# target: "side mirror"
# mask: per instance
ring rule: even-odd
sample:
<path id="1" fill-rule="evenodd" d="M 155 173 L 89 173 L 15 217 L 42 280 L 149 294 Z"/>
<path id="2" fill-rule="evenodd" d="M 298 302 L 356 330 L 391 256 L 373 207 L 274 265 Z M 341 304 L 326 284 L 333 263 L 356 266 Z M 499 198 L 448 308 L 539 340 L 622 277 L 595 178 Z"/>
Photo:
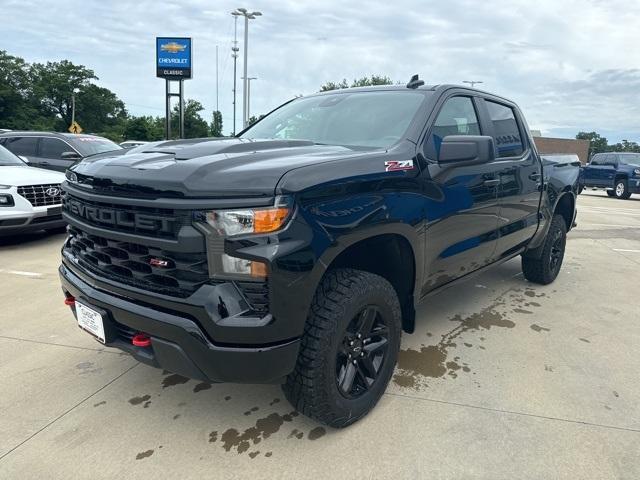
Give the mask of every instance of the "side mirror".
<path id="1" fill-rule="evenodd" d="M 66 160 L 79 160 L 82 158 L 77 152 L 71 151 L 66 151 L 68 152 L 63 152 L 61 155 L 61 159 Z"/>
<path id="2" fill-rule="evenodd" d="M 23 162 L 27 164 L 31 162 L 30 161 L 27 157 L 20 155 L 17 156 L 23 161 Z"/>
<path id="3" fill-rule="evenodd" d="M 438 159 L 438 164 L 445 166 L 462 166 L 479 164 L 491 162 L 495 159 L 495 150 L 493 137 L 487 136 L 479 136 L 449 135 L 444 138 L 441 144 Z"/>

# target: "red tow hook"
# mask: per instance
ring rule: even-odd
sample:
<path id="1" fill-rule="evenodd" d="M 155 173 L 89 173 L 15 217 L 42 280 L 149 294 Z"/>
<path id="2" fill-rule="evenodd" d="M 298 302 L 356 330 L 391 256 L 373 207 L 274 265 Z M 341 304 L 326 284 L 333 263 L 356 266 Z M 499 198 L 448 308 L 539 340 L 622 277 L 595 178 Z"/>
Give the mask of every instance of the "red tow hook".
<path id="1" fill-rule="evenodd" d="M 65 298 L 64 303 L 65 305 L 70 306 L 74 306 L 75 304 L 75 299 L 73 296 L 69 296 Z"/>
<path id="2" fill-rule="evenodd" d="M 133 336 L 132 340 L 132 344 L 135 346 L 142 347 L 148 347 L 151 345 L 151 341 L 150 337 L 146 334 L 142 333 L 137 333 Z"/>

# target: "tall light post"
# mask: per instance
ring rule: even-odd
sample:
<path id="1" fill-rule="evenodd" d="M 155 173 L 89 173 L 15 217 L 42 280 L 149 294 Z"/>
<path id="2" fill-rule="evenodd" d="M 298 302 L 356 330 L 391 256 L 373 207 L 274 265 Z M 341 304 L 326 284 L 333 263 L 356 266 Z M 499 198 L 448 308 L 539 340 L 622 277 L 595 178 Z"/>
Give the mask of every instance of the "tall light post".
<path id="1" fill-rule="evenodd" d="M 257 79 L 257 77 L 248 77 L 247 82 L 248 80 L 247 100 L 247 116 L 249 120 L 250 118 L 250 95 L 251 85 L 251 81 Z"/>
<path id="2" fill-rule="evenodd" d="M 244 72 L 243 79 L 244 77 L 243 88 L 243 128 L 248 127 L 248 104 L 247 100 L 248 96 L 248 77 L 247 73 L 248 61 L 248 25 L 250 20 L 262 15 L 260 11 L 249 12 L 244 8 L 238 8 L 231 14 L 235 16 L 243 16 L 245 20 L 244 37 Z"/>
<path id="3" fill-rule="evenodd" d="M 78 88 L 74 88 L 72 91 L 72 120 L 71 124 L 73 125 L 75 122 L 75 97 L 79 90 Z"/>
<path id="4" fill-rule="evenodd" d="M 462 83 L 469 84 L 470 84 L 471 88 L 475 88 L 473 87 L 477 84 L 481 84 L 485 82 L 481 81 L 470 81 L 464 80 L 466 81 L 462 81 Z"/>
<path id="5" fill-rule="evenodd" d="M 232 49 L 231 47 L 234 65 L 233 72 L 233 122 L 232 135 L 235 136 L 236 130 L 236 96 L 237 86 L 236 82 L 237 74 L 237 63 L 238 53 L 239 49 L 237 45 L 237 22 L 238 16 L 235 12 L 231 12 L 232 15 L 234 15 L 234 39 Z"/>

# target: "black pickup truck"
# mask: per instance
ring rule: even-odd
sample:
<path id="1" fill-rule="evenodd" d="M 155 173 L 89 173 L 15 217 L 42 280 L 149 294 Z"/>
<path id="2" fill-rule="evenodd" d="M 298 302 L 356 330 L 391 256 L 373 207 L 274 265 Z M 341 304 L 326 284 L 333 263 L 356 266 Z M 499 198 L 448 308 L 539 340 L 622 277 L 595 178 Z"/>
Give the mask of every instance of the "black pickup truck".
<path id="1" fill-rule="evenodd" d="M 72 309 L 79 325 L 106 345 L 125 350 L 141 362 L 207 382 L 282 383 L 287 398 L 301 412 L 333 427 L 345 427 L 362 417 L 376 404 L 389 382 L 399 353 L 401 332 L 414 332 L 416 304 L 431 294 L 520 254 L 525 278 L 543 285 L 554 281 L 562 265 L 567 231 L 575 224 L 578 166 L 572 162 L 542 161 L 519 109 L 509 100 L 473 89 L 447 85 L 425 86 L 414 77 L 409 85 L 338 90 L 295 99 L 278 108 L 234 138 L 169 142 L 129 155 L 84 160 L 67 171 L 63 207 L 69 230 L 59 270 L 66 302 Z"/>

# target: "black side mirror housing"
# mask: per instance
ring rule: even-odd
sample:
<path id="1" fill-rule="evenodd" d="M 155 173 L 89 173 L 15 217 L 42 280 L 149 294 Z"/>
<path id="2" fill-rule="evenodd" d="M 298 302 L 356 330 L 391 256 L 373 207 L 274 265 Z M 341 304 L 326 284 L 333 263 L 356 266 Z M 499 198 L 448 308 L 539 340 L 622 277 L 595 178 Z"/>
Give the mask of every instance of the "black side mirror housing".
<path id="1" fill-rule="evenodd" d="M 77 152 L 71 151 L 66 151 L 61 154 L 61 159 L 66 160 L 79 160 L 82 158 Z"/>
<path id="2" fill-rule="evenodd" d="M 495 160 L 495 149 L 493 137 L 486 136 L 448 135 L 444 138 L 441 144 L 438 159 L 438 164 L 442 166 L 462 166 L 488 163 Z"/>

